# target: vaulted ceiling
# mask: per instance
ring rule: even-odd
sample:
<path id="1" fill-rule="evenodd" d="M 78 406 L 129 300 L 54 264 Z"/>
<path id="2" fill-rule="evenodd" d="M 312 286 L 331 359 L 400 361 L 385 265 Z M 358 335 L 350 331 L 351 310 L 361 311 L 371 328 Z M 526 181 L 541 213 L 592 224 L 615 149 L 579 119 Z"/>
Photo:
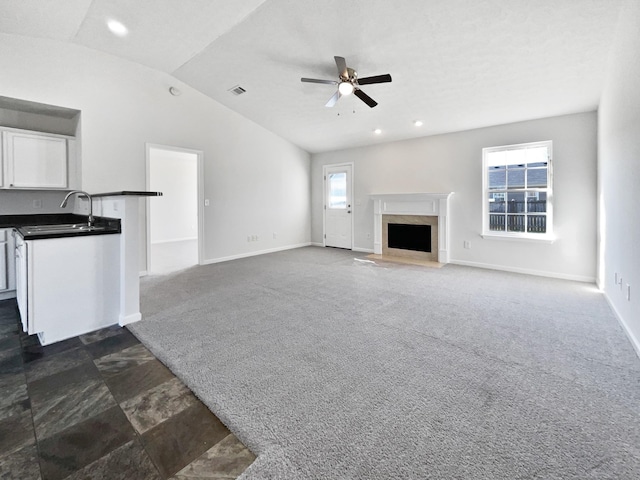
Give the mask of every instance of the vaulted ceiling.
<path id="1" fill-rule="evenodd" d="M 623 0 L 147 0 L 67 0 L 60 2 L 41 0 L 1 0 L 0 5 L 0 33 L 41 37 L 103 51 L 165 72 L 308 151 L 319 152 L 449 132 L 596 109 L 605 78 L 608 57 Z M 334 108 L 325 107 L 336 86 L 300 82 L 301 77 L 337 80 L 336 55 L 343 56 L 360 77 L 390 73 L 394 82 L 361 87 L 380 104 L 372 109 L 353 96 L 342 97 Z M 107 19 L 117 19 L 129 28 L 125 37 L 114 36 L 106 26 Z M 239 84 L 247 93 L 235 96 L 229 90 Z M 420 128 L 413 125 L 416 119 L 424 122 Z"/>

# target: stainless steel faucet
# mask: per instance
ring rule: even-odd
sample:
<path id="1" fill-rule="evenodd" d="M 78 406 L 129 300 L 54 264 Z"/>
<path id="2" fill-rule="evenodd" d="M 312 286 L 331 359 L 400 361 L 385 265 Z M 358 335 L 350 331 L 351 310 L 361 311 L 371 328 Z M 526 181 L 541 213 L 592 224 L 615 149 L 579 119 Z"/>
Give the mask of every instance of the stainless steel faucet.
<path id="1" fill-rule="evenodd" d="M 79 196 L 85 196 L 88 200 L 89 204 L 89 208 L 88 225 L 93 227 L 94 221 L 92 205 L 92 199 L 91 195 L 86 192 L 78 190 L 73 190 L 68 193 L 60 205 L 60 208 L 65 208 L 67 204 L 68 200 L 72 195 L 76 194 Z"/>

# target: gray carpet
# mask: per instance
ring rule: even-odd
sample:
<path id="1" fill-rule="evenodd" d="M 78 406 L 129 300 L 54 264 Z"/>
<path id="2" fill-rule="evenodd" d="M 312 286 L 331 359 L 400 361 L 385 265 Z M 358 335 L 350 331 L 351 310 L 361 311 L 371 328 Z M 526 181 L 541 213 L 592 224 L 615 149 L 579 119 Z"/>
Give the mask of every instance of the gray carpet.
<path id="1" fill-rule="evenodd" d="M 605 301 L 593 285 L 449 265 L 440 269 L 371 263 L 350 251 L 311 247 L 190 269 L 163 277 L 147 277 L 141 282 L 143 320 L 130 328 L 162 360 L 259 456 L 241 479 L 640 479 L 640 362 Z"/>

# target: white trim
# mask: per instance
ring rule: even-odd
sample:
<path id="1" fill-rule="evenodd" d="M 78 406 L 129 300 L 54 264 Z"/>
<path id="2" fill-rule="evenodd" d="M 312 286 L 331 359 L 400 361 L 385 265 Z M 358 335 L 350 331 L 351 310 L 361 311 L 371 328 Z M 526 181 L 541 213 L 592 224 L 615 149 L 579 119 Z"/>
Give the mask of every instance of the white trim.
<path id="1" fill-rule="evenodd" d="M 321 247 L 325 247 L 326 246 L 322 243 L 316 242 L 311 242 L 311 246 Z"/>
<path id="2" fill-rule="evenodd" d="M 24 129 L 12 127 L 5 126 L 0 123 L 0 130 L 24 134 L 28 134 L 42 136 L 48 136 L 74 140 L 77 138 L 73 135 L 61 134 L 45 132 L 46 131 Z"/>
<path id="3" fill-rule="evenodd" d="M 197 158 L 197 190 L 198 203 L 197 207 L 198 225 L 198 264 L 203 266 L 204 248 L 204 170 L 204 151 L 198 150 L 152 143 L 145 143 L 146 163 L 145 181 L 147 190 L 150 190 L 150 149 L 153 148 L 185 153 L 195 154 Z M 149 202 L 147 199 L 145 208 L 146 224 L 146 267 L 148 271 L 151 261 L 151 246 L 150 231 L 150 209 Z M 153 242 L 156 243 L 165 243 L 163 242 Z"/>
<path id="4" fill-rule="evenodd" d="M 313 245 L 309 242 L 298 244 L 280 247 L 251 252 L 224 257 L 217 258 L 204 260 L 200 265 L 206 265 L 225 262 L 228 261 L 271 253 L 299 248 Z"/>
<path id="5" fill-rule="evenodd" d="M 146 270 L 144 270 L 139 272 L 139 277 L 144 277 L 148 275 L 148 271 Z"/>
<path id="6" fill-rule="evenodd" d="M 613 303 L 605 291 L 602 292 L 607 302 L 614 314 L 619 323 L 622 327 L 624 331 L 632 345 L 639 358 L 640 356 L 640 339 L 637 339 L 633 334 L 631 330 L 623 318 L 615 307 Z"/>
<path id="7" fill-rule="evenodd" d="M 465 266 L 494 270 L 525 274 L 544 277 L 583 282 L 588 283 L 595 283 L 595 277 L 566 274 L 530 269 L 516 267 L 512 267 L 474 262 L 452 259 L 449 263 Z"/>
<path id="8" fill-rule="evenodd" d="M 128 324 L 136 322 L 142 319 L 142 316 L 140 312 L 139 312 L 125 316 L 120 316 L 119 320 L 119 324 L 120 326 L 124 326 Z"/>
<path id="9" fill-rule="evenodd" d="M 351 206 L 351 250 L 353 250 L 355 233 L 354 228 L 355 206 L 354 178 L 355 172 L 354 162 L 347 162 L 345 163 L 323 165 L 322 181 L 323 195 L 323 206 L 322 210 L 323 214 L 323 237 L 322 246 L 326 248 L 326 221 L 327 189 L 326 180 L 327 170 L 331 168 L 350 167 L 351 172 L 350 177 Z"/>
<path id="10" fill-rule="evenodd" d="M 505 234 L 485 233 L 480 235 L 484 239 L 504 241 L 519 241 L 551 244 L 555 242 L 557 238 L 555 235 L 543 235 L 536 237 L 525 235 L 513 235 Z"/>
<path id="11" fill-rule="evenodd" d="M 0 293 L 0 301 L 9 299 L 16 298 L 16 290 L 11 290 L 9 291 L 5 291 Z"/>
<path id="12" fill-rule="evenodd" d="M 197 240 L 199 238 L 197 237 L 182 237 L 184 238 L 180 238 L 151 242 L 151 245 L 161 244 L 174 243 L 178 242 L 187 241 Z"/>
<path id="13" fill-rule="evenodd" d="M 355 247 L 351 250 L 355 252 L 370 253 L 370 254 L 374 253 L 374 251 L 373 249 L 363 248 Z"/>

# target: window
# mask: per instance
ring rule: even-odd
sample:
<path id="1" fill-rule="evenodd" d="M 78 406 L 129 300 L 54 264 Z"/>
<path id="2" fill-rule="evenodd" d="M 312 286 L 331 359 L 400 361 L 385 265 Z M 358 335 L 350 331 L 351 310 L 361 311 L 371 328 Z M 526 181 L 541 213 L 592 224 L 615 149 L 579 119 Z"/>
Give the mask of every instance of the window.
<path id="1" fill-rule="evenodd" d="M 553 226 L 552 221 L 552 141 L 487 148 L 483 148 L 483 218 L 483 235 L 548 240 L 552 239 Z"/>
<path id="2" fill-rule="evenodd" d="M 347 209 L 346 198 L 346 186 L 347 177 L 346 172 L 340 172 L 338 173 L 332 173 L 328 175 L 328 206 L 332 209 Z"/>

